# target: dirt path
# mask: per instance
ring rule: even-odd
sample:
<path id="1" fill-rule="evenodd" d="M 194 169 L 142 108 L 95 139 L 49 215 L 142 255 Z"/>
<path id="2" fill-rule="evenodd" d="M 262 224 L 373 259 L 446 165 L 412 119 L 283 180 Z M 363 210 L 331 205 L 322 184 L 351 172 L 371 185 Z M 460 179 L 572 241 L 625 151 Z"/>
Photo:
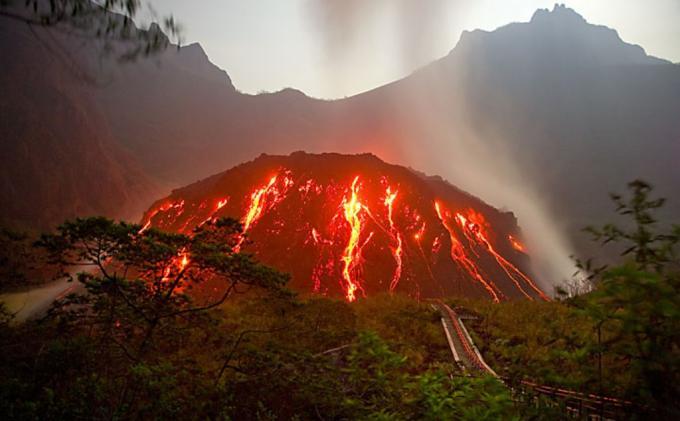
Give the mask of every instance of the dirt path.
<path id="1" fill-rule="evenodd" d="M 0 302 L 4 303 L 8 310 L 15 315 L 15 321 L 20 323 L 30 319 L 40 317 L 46 313 L 50 306 L 55 300 L 63 297 L 81 287 L 79 283 L 75 282 L 69 282 L 65 279 L 61 279 L 26 291 L 12 293 L 0 294 Z"/>

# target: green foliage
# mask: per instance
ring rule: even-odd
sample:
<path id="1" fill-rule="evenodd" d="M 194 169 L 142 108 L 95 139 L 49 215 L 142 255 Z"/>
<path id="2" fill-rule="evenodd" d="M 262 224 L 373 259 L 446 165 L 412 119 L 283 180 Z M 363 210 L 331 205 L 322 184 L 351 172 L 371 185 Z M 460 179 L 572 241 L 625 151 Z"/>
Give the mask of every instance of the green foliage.
<path id="1" fill-rule="evenodd" d="M 432 420 L 452 419 L 469 420 L 477 420 L 518 419 L 509 389 L 493 377 L 484 377 L 478 378 L 457 376 L 452 378 L 441 371 L 435 371 L 426 373 L 419 377 L 417 400 L 421 405 L 421 412 L 417 414 L 417 419 Z"/>
<path id="2" fill-rule="evenodd" d="M 467 308 L 475 310 L 480 319 L 466 321 L 473 339 L 488 363 L 501 376 L 507 378 L 512 385 L 524 380 L 533 380 L 543 384 L 596 393 L 600 390 L 597 380 L 597 357 L 588 352 L 587 348 L 593 336 L 594 324 L 588 317 L 565 303 L 557 302 L 542 302 L 518 301 L 496 304 L 485 302 L 466 301 L 461 303 Z M 619 386 L 626 373 L 624 361 L 608 359 L 605 369 L 605 378 L 604 391 L 610 394 L 619 396 L 622 392 Z"/>
<path id="3" fill-rule="evenodd" d="M 612 196 L 619 214 L 631 219 L 629 226 L 625 227 L 609 224 L 601 228 L 589 228 L 595 239 L 604 243 L 618 243 L 624 246 L 623 256 L 626 260 L 620 265 L 600 268 L 593 272 L 593 280 L 596 286 L 594 292 L 576 304 L 595 322 L 600 333 L 597 343 L 591 348 L 600 355 L 612 355 L 630 362 L 630 380 L 626 385 L 626 396 L 661 413 L 680 415 L 680 408 L 677 398 L 677 386 L 680 381 L 680 263 L 676 249 L 680 240 L 680 227 L 673 225 L 668 233 L 659 233 L 653 212 L 663 205 L 664 200 L 651 198 L 652 187 L 641 181 L 633 181 L 629 186 L 632 195 L 627 200 L 617 194 Z"/>
<path id="4" fill-rule="evenodd" d="M 63 275 L 73 281 L 73 268 L 90 268 L 77 274 L 77 279 L 85 288 L 87 294 L 71 294 L 51 308 L 51 315 L 61 319 L 65 323 L 91 326 L 94 334 L 111 338 L 129 358 L 136 360 L 146 353 L 156 332 L 166 326 L 183 325 L 222 303 L 241 286 L 263 288 L 278 292 L 288 280 L 286 276 L 256 262 L 251 256 L 232 252 L 241 228 L 232 220 L 220 220 L 197 229 L 191 237 L 179 234 L 166 233 L 153 229 L 143 231 L 139 225 L 116 222 L 100 217 L 69 221 L 60 226 L 55 234 L 44 234 L 37 244 L 46 250 L 52 262 L 62 268 Z M 207 299 L 199 303 L 188 292 L 204 286 L 205 283 L 212 287 Z"/>
<path id="5" fill-rule="evenodd" d="M 399 401 L 405 382 L 405 373 L 399 370 L 406 363 L 406 358 L 390 350 L 388 345 L 376 334 L 372 332 L 361 332 L 358 336 L 356 344 L 352 347 L 347 359 L 347 367 L 343 370 L 346 374 L 347 387 L 349 392 L 345 399 L 345 404 L 350 407 L 358 407 L 367 412 L 379 413 L 385 402 Z"/>
<path id="6" fill-rule="evenodd" d="M 79 305 L 89 309 L 87 318 L 71 319 L 65 315 L 77 310 L 64 308 L 40 323 L 30 323 L 8 328 L 7 335 L 0 337 L 0 348 L 11 351 L 0 363 L 0 409 L 7 419 L 121 418 L 170 419 L 178 418 L 241 419 L 404 419 L 497 418 L 512 419 L 518 412 L 509 399 L 509 391 L 493 380 L 462 378 L 451 360 L 438 318 L 429 306 L 403 297 L 382 296 L 352 304 L 327 298 L 293 299 L 286 295 L 257 293 L 253 290 L 206 311 L 205 317 L 165 321 L 152 336 L 149 352 L 129 358 L 118 344 L 124 344 L 134 351 L 135 337 L 145 333 L 141 320 L 137 329 L 124 329 L 126 335 L 95 333 L 107 325 L 90 323 L 91 318 L 103 320 L 110 308 L 87 299 Z M 95 227 L 107 226 L 101 221 L 91 221 Z"/>
<path id="7" fill-rule="evenodd" d="M 450 358 L 450 351 L 440 323 L 440 315 L 429 306 L 421 304 L 405 296 L 384 294 L 373 297 L 369 300 L 361 300 L 354 305 L 355 310 L 360 323 L 366 329 L 377 332 L 383 338 L 389 340 L 396 351 L 408 358 L 409 364 L 417 366 L 427 366 L 438 361 L 445 361 Z"/>
<path id="8" fill-rule="evenodd" d="M 30 342 L 24 345 L 20 336 L 15 336 L 6 346 L 27 346 L 25 353 L 58 366 L 44 366 L 19 359 L 15 361 L 16 367 L 6 367 L 10 379 L 14 371 L 30 370 L 32 380 L 38 375 L 46 376 L 41 383 L 31 382 L 25 385 L 34 397 L 15 411 L 18 415 L 35 407 L 42 411 L 58 410 L 54 418 L 76 417 L 90 405 L 97 408 L 96 418 L 107 418 L 127 414 L 152 414 L 156 417 L 174 417 L 189 404 L 185 399 L 206 393 L 206 386 L 212 379 L 212 373 L 195 368 L 196 356 L 185 345 L 191 339 L 203 344 L 208 337 L 213 339 L 198 356 L 209 358 L 211 352 L 218 352 L 224 340 L 219 331 L 211 332 L 220 321 L 210 310 L 216 308 L 234 293 L 254 288 L 272 293 L 282 301 L 291 298 L 281 290 L 288 277 L 256 262 L 252 256 L 234 253 L 232 249 L 240 233 L 240 225 L 230 219 L 204 225 L 191 236 L 165 233 L 154 229 L 143 231 L 139 225 L 119 223 L 103 218 L 86 218 L 64 223 L 54 234 L 43 235 L 38 244 L 62 270 L 63 275 L 73 280 L 73 268 L 87 268 L 75 276 L 84 291 L 72 294 L 56 302 L 45 321 L 46 330 L 41 329 L 34 348 Z M 71 395 L 70 388 L 84 389 L 79 395 Z M 83 365 L 71 368 L 70 362 Z M 15 380 L 22 383 L 22 376 L 16 376 Z M 200 291 L 208 291 L 202 300 Z M 42 407 L 52 401 L 50 409 Z M 90 401 L 80 402 L 86 395 Z"/>
<path id="9" fill-rule="evenodd" d="M 448 349 L 438 318 L 433 318 L 430 307 L 402 297 L 381 296 L 350 305 L 342 301 L 316 297 L 305 301 L 273 303 L 250 299 L 232 303 L 224 308 L 226 319 L 255 327 L 259 330 L 245 336 L 236 352 L 230 354 L 229 366 L 221 380 L 234 398 L 233 418 L 247 418 L 260 403 L 283 419 L 298 415 L 303 419 L 412 419 L 420 404 L 414 397 L 419 374 L 433 369 L 454 370 L 450 355 L 442 351 Z M 440 329 L 429 344 L 426 338 L 409 338 L 394 334 L 398 327 L 411 325 L 416 330 Z M 405 355 L 422 355 L 411 360 Z"/>
<path id="10" fill-rule="evenodd" d="M 679 229 L 673 228 L 670 234 L 656 234 L 652 211 L 663 203 L 649 198 L 649 186 L 633 182 L 633 198 L 627 202 L 617 196 L 620 214 L 633 216 L 634 225 L 626 229 L 613 225 L 591 230 L 604 243 L 624 242 L 626 261 L 619 265 L 591 270 L 596 287 L 590 294 L 559 302 L 522 301 L 501 303 L 456 301 L 478 317 L 465 322 L 487 362 L 514 387 L 514 392 L 493 378 L 464 377 L 452 362 L 438 314 L 427 305 L 404 297 L 383 295 L 353 303 L 318 297 L 301 299 L 283 290 L 287 277 L 256 262 L 251 256 L 232 252 L 241 232 L 235 220 L 222 220 L 202 227 L 189 236 L 166 233 L 96 217 L 64 223 L 55 234 L 42 236 L 39 244 L 66 275 L 82 284 L 84 291 L 59 301 L 44 321 L 16 326 L 1 322 L 0 346 L 7 358 L 0 362 L 0 410 L 8 419 L 121 418 L 299 419 L 557 419 L 566 413 L 560 402 L 519 391 L 523 380 L 634 400 L 638 412 L 652 411 L 661 418 L 677 416 L 678 346 L 680 327 L 677 246 Z M 88 268 L 75 276 L 72 267 Z"/>
<path id="11" fill-rule="evenodd" d="M 591 260 L 579 263 L 582 270 L 591 277 L 594 287 L 591 292 L 559 302 L 543 303 L 522 301 L 494 304 L 468 301 L 458 303 L 475 310 L 480 318 L 469 322 L 472 336 L 489 364 L 512 384 L 518 384 L 523 380 L 630 400 L 636 405 L 627 412 L 645 413 L 650 411 L 663 418 L 678 418 L 677 385 L 680 381 L 680 263 L 675 250 L 680 237 L 678 227 L 672 227 L 664 233 L 658 230 L 653 212 L 663 205 L 664 200 L 651 198 L 652 187 L 643 182 L 637 181 L 630 184 L 631 196 L 627 199 L 617 195 L 613 196 L 619 214 L 631 221 L 624 225 L 608 224 L 601 228 L 587 229 L 603 244 L 615 244 L 623 251 L 622 262 L 616 265 L 596 267 Z"/>

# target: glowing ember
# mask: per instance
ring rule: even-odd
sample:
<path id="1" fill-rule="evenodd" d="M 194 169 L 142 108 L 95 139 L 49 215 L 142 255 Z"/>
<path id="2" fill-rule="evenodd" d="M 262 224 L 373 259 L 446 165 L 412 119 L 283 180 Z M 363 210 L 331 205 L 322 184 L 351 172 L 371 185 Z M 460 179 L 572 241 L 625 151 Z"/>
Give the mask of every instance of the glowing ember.
<path id="1" fill-rule="evenodd" d="M 441 237 L 438 236 L 433 240 L 432 249 L 431 248 L 432 254 L 437 254 L 439 251 L 441 247 Z"/>
<path id="2" fill-rule="evenodd" d="M 186 253 L 183 253 L 179 264 L 180 269 L 183 269 L 188 265 L 189 261 L 188 257 L 187 257 Z"/>
<path id="3" fill-rule="evenodd" d="M 520 252 L 525 253 L 526 250 L 524 246 L 516 239 L 511 235 L 508 235 L 508 239 L 512 247 L 516 250 Z"/>
<path id="4" fill-rule="evenodd" d="M 424 221 L 418 231 L 414 234 L 414 238 L 418 243 L 424 236 L 426 227 L 426 223 Z"/>
<path id="5" fill-rule="evenodd" d="M 313 240 L 316 245 L 318 245 L 321 243 L 321 239 L 320 235 L 316 229 L 314 228 L 312 228 L 311 232 Z"/>
<path id="6" fill-rule="evenodd" d="M 166 266 L 163 272 L 162 278 L 162 282 L 169 282 L 171 278 L 171 275 L 177 277 L 181 276 L 182 272 L 186 269 L 190 261 L 186 251 L 182 250 L 178 254 L 177 256 L 172 258 L 168 266 Z M 175 291 L 179 292 L 183 289 L 178 287 Z"/>

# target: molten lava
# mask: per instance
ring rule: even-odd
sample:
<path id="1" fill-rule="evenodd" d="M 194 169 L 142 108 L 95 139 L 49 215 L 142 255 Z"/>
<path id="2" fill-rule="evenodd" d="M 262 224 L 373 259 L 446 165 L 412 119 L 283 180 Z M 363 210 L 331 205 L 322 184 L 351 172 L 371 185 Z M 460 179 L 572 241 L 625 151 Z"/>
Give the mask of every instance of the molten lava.
<path id="1" fill-rule="evenodd" d="M 390 292 L 393 292 L 396 288 L 401 277 L 402 271 L 403 238 L 395 224 L 393 216 L 394 212 L 394 202 L 398 194 L 398 191 L 392 192 L 390 187 L 388 185 L 386 192 L 384 203 L 387 208 L 387 212 L 390 231 L 396 244 L 390 247 L 391 251 L 396 263 L 395 271 L 390 284 Z"/>
<path id="2" fill-rule="evenodd" d="M 549 301 L 549 299 L 535 284 L 532 280 L 515 266 L 500 255 L 493 247 L 484 233 L 483 228 L 485 221 L 481 215 L 470 209 L 469 214 L 471 217 L 470 221 L 466 217 L 459 213 L 456 214 L 456 219 L 470 240 L 473 238 L 489 252 L 524 296 L 531 300 L 534 300 L 520 285 L 519 280 L 523 281 L 537 293 L 544 300 Z"/>
<path id="3" fill-rule="evenodd" d="M 342 259 L 344 264 L 343 271 L 343 278 L 345 282 L 346 294 L 347 301 L 353 302 L 356 298 L 356 293 L 361 287 L 358 273 L 361 266 L 361 251 L 362 247 L 359 243 L 362 230 L 363 220 L 360 214 L 362 209 L 362 205 L 358 198 L 358 189 L 357 184 L 360 176 L 356 176 L 353 181 L 351 187 L 351 194 L 349 199 L 345 198 L 343 202 L 344 216 L 350 228 L 350 234 Z"/>
<path id="4" fill-rule="evenodd" d="M 251 226 L 253 224 L 257 222 L 261 216 L 263 211 L 267 192 L 270 190 L 276 181 L 277 176 L 273 176 L 267 185 L 255 190 L 251 195 L 251 200 L 246 214 L 243 220 L 243 230 L 238 242 L 233 250 L 238 253 L 247 233 Z"/>
<path id="5" fill-rule="evenodd" d="M 334 154 L 314 155 L 297 153 L 287 157 L 262 156 L 256 160 L 174 192 L 146 212 L 140 232 L 150 227 L 189 234 L 196 228 L 219 217 L 231 217 L 241 221 L 242 229 L 233 251 L 237 253 L 246 249 L 264 263 L 292 274 L 291 288 L 326 295 L 341 296 L 350 301 L 382 291 L 429 297 L 453 295 L 483 297 L 498 301 L 508 298 L 548 299 L 527 273 L 528 255 L 515 236 L 519 230 L 513 215 L 495 209 L 438 178 L 423 176 L 405 168 L 386 164 L 371 155 L 346 156 Z M 188 254 L 181 252 L 166 271 L 170 277 L 189 267 L 191 260 Z"/>
<path id="6" fill-rule="evenodd" d="M 508 239 L 513 248 L 518 251 L 524 253 L 526 252 L 526 250 L 522 243 L 521 243 L 511 235 L 508 235 Z"/>
<path id="7" fill-rule="evenodd" d="M 250 200 L 246 214 L 242 221 L 243 227 L 241 235 L 237 243 L 234 248 L 234 252 L 239 253 L 246 234 L 259 220 L 262 216 L 264 212 L 270 209 L 279 203 L 283 199 L 288 188 L 292 186 L 293 182 L 291 178 L 286 174 L 283 178 L 281 187 L 276 186 L 278 175 L 271 177 L 268 183 L 252 192 L 250 196 Z"/>
<path id="8" fill-rule="evenodd" d="M 159 213 L 164 213 L 170 210 L 175 209 L 180 209 L 175 213 L 175 217 L 181 216 L 182 210 L 185 202 L 186 201 L 182 200 L 176 203 L 166 203 L 151 212 L 147 218 L 147 220 L 139 231 L 140 234 L 147 230 L 147 229 L 151 227 L 151 223 L 153 218 Z"/>
<path id="9" fill-rule="evenodd" d="M 442 212 L 441 206 L 439 202 L 435 202 L 435 209 L 438 217 L 449 234 L 451 242 L 451 258 L 457 263 L 485 288 L 492 298 L 494 302 L 499 302 L 500 300 L 494 284 L 488 281 L 481 275 L 479 270 L 473 261 L 467 256 L 463 247 L 459 240 L 457 239 L 452 226 L 450 226 Z"/>

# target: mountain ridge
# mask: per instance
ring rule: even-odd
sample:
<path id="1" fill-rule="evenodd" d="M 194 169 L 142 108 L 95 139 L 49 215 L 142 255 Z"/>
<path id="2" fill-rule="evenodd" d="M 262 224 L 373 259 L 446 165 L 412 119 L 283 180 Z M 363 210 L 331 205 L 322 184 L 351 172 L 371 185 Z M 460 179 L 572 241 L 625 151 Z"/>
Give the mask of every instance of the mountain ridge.
<path id="1" fill-rule="evenodd" d="M 255 96 L 238 92 L 227 73 L 210 62 L 200 45 L 172 48 L 156 57 L 122 66 L 102 59 L 94 48 L 82 48 L 63 37 L 57 39 L 73 53 L 75 60 L 107 82 L 79 88 L 90 96 L 109 127 L 114 144 L 160 189 L 145 204 L 172 186 L 184 185 L 264 153 L 284 155 L 293 151 L 353 153 L 372 152 L 385 160 L 439 174 L 497 206 L 509 207 L 518 213 L 531 243 L 549 243 L 565 261 L 576 251 L 567 242 L 574 242 L 581 251 L 585 242 L 577 232 L 585 225 L 601 221 L 609 213 L 608 192 L 620 190 L 632 178 L 642 177 L 659 186 L 660 195 L 669 196 L 680 177 L 671 157 L 680 155 L 679 147 L 673 140 L 680 136 L 680 67 L 648 57 L 644 51 L 624 43 L 613 30 L 601 29 L 578 18 L 576 12 L 556 8 L 551 12 L 536 12 L 532 21 L 507 25 L 492 32 L 465 34 L 450 53 L 400 80 L 345 99 L 328 100 L 314 99 L 293 88 Z M 17 42 L 8 47 L 30 67 L 32 54 L 45 55 Z M 563 246 L 535 234 L 557 230 L 571 233 Z M 46 227 L 71 213 L 57 213 L 48 219 L 35 215 L 23 221 Z M 564 16 L 568 25 L 541 25 L 539 21 Z M 602 39 L 581 52 L 580 46 L 592 36 Z M 22 81 L 27 75 L 17 71 L 4 77 Z M 13 201 L 20 192 L 5 192 L 3 202 Z M 22 145 L 20 132 L 6 142 Z M 87 188 L 78 200 L 87 203 Z M 110 208 L 97 211 L 116 216 Z M 670 216 L 680 214 L 671 204 Z M 30 99 L 41 107 L 40 97 Z M 6 183 L 16 183 L 16 173 Z M 65 74 L 67 67 L 53 70 Z M 559 36 L 576 33 L 575 38 Z"/>

